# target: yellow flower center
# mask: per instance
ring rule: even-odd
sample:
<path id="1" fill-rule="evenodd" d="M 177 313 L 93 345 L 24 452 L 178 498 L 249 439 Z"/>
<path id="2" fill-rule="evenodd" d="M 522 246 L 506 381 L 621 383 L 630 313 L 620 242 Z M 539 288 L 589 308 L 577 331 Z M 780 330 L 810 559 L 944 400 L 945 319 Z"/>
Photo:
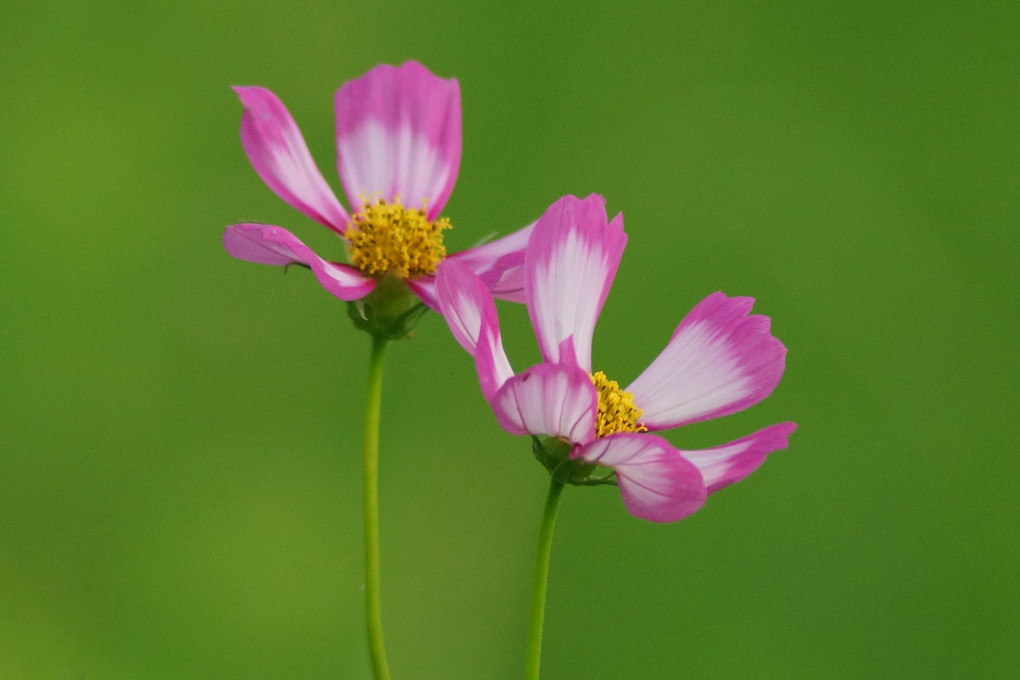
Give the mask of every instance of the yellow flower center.
<path id="1" fill-rule="evenodd" d="M 353 216 L 344 235 L 349 240 L 349 255 L 352 263 L 368 276 L 375 276 L 389 273 L 404 279 L 434 274 L 439 263 L 446 255 L 442 232 L 451 228 L 448 217 L 429 222 L 426 217 L 427 207 L 424 203 L 421 209 L 405 208 L 399 200 L 388 202 L 383 198 L 366 206 Z"/>
<path id="2" fill-rule="evenodd" d="M 590 376 L 593 383 L 598 393 L 598 403 L 596 419 L 596 437 L 600 438 L 619 432 L 644 432 L 648 429 L 638 421 L 644 412 L 635 405 L 633 395 L 621 389 L 616 381 L 609 380 L 603 372 L 599 371 Z"/>

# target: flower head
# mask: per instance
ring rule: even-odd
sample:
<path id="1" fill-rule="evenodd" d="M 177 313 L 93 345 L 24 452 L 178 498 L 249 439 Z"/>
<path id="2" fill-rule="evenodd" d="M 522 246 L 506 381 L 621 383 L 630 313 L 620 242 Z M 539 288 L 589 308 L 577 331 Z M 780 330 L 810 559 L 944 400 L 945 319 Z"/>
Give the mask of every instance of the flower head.
<path id="1" fill-rule="evenodd" d="M 749 313 L 754 300 L 715 293 L 698 303 L 679 325 L 665 348 L 640 376 L 624 388 L 591 366 L 591 343 L 595 324 L 617 269 L 626 241 L 621 214 L 608 222 L 602 198 L 594 195 L 583 200 L 568 195 L 553 204 L 535 225 L 525 257 L 523 291 L 544 362 L 515 375 L 504 352 L 494 302 L 484 284 L 463 265 L 452 260 L 439 265 L 438 296 L 443 315 L 459 343 L 474 356 L 482 390 L 503 429 L 513 434 L 549 438 L 535 450 L 552 473 L 568 483 L 598 483 L 608 478 L 591 476 L 601 467 L 611 469 L 626 508 L 635 516 L 661 523 L 681 519 L 700 509 L 710 494 L 751 474 L 770 452 L 784 448 L 795 423 L 778 423 L 725 445 L 705 450 L 680 450 L 654 432 L 733 413 L 760 401 L 770 394 L 783 374 L 786 348 L 770 334 L 770 319 Z"/>
<path id="2" fill-rule="evenodd" d="M 413 60 L 398 67 L 382 65 L 341 87 L 335 96 L 337 168 L 351 210 L 341 205 L 319 171 L 298 128 L 285 106 L 271 91 L 258 87 L 234 87 L 244 107 L 241 125 L 242 144 L 257 173 L 276 194 L 293 207 L 332 230 L 342 241 L 350 263 L 332 262 L 322 258 L 283 227 L 246 222 L 228 227 L 222 239 L 229 254 L 246 261 L 283 266 L 298 264 L 310 268 L 325 289 L 343 301 L 362 300 L 389 278 L 401 284 L 384 286 L 388 292 L 409 289 L 428 306 L 436 308 L 435 273 L 438 263 L 447 257 L 443 234 L 452 227 L 448 218 L 440 216 L 457 179 L 461 152 L 461 112 L 459 82 L 438 78 Z M 523 301 L 520 283 L 524 249 L 531 231 L 531 225 L 497 241 L 450 256 L 480 276 L 494 296 Z"/>

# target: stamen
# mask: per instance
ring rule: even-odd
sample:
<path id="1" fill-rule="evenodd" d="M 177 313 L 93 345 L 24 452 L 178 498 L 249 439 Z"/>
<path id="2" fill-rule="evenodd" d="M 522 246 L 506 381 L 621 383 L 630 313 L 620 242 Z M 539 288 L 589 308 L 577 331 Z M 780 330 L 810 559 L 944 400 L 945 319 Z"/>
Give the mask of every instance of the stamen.
<path id="1" fill-rule="evenodd" d="M 598 403 L 596 419 L 596 433 L 597 439 L 618 432 L 644 432 L 648 429 L 639 422 L 644 411 L 635 405 L 633 395 L 621 389 L 616 381 L 609 380 L 601 370 L 590 376 L 593 383 L 598 393 Z"/>
<path id="2" fill-rule="evenodd" d="M 389 273 L 404 279 L 434 274 L 439 263 L 446 255 L 442 232 L 451 228 L 448 218 L 444 217 L 431 222 L 426 219 L 427 208 L 426 201 L 421 209 L 405 208 L 399 199 L 392 202 L 381 199 L 370 204 L 365 203 L 365 207 L 353 216 L 344 236 L 348 239 L 351 262 L 367 275 L 375 276 Z"/>

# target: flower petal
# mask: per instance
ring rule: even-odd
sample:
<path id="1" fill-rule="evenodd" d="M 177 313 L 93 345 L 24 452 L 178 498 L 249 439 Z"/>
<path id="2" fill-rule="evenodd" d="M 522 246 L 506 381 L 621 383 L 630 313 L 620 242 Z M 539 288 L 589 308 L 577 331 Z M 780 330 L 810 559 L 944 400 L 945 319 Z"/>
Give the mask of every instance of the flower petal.
<path id="1" fill-rule="evenodd" d="M 445 260 L 439 266 L 435 286 L 441 312 L 455 338 L 462 347 L 475 357 L 481 388 L 486 400 L 491 400 L 493 395 L 513 374 L 501 342 L 497 311 L 489 292 L 481 280 L 465 266 L 453 260 Z"/>
<path id="2" fill-rule="evenodd" d="M 532 224 L 497 240 L 448 256 L 466 265 L 480 277 L 494 297 L 514 302 L 525 302 L 523 279 L 525 252 L 536 223 Z"/>
<path id="3" fill-rule="evenodd" d="M 597 440 L 575 451 L 571 456 L 612 468 L 616 473 L 623 502 L 628 511 L 636 517 L 656 522 L 671 522 L 691 515 L 704 505 L 707 495 L 706 488 L 698 468 L 688 461 L 666 440 L 658 436 L 638 433 L 617 433 Z"/>
<path id="4" fill-rule="evenodd" d="M 436 275 L 419 277 L 415 279 L 406 279 L 405 282 L 415 295 L 430 309 L 441 314 L 441 309 L 436 290 Z"/>
<path id="5" fill-rule="evenodd" d="M 722 446 L 698 451 L 680 451 L 682 456 L 693 463 L 701 472 L 710 494 L 745 478 L 759 467 L 770 453 L 787 448 L 789 435 L 797 428 L 796 423 L 785 422 L 767 427 L 743 438 Z"/>
<path id="6" fill-rule="evenodd" d="M 634 395 L 635 403 L 644 410 L 643 424 L 651 430 L 666 429 L 740 411 L 766 398 L 778 383 L 784 370 L 786 349 L 770 332 L 770 318 L 759 315 L 748 316 L 754 301 L 748 297 L 729 297 L 718 291 L 699 302 L 678 326 L 666 348 L 626 390 Z"/>
<path id="7" fill-rule="evenodd" d="M 355 300 L 363 297 L 373 290 L 376 284 L 374 279 L 367 278 L 357 269 L 348 265 L 329 262 L 321 258 L 288 231 L 280 227 L 261 224 L 246 223 L 228 226 L 223 235 L 223 243 L 228 253 L 237 258 L 252 262 L 274 265 L 304 264 L 310 268 L 322 286 L 333 295 L 342 300 Z"/>
<path id="8" fill-rule="evenodd" d="M 299 129 L 283 103 L 269 90 L 258 87 L 233 87 L 245 109 L 242 115 L 241 132 L 242 145 L 260 177 L 281 199 L 310 217 L 341 234 L 350 219 L 315 165 Z"/>
<path id="9" fill-rule="evenodd" d="M 591 343 L 594 327 L 618 267 L 627 238 L 623 231 L 622 215 L 617 215 L 608 225 L 603 198 L 593 194 L 582 200 L 572 196 L 565 196 L 553 204 L 539 220 L 530 239 L 524 269 L 524 282 L 529 313 L 543 356 L 548 363 L 559 362 L 558 348 L 563 340 L 572 336 L 580 367 L 591 372 Z"/>
<path id="10" fill-rule="evenodd" d="M 440 79 L 416 62 L 410 61 L 399 67 L 380 65 L 358 79 L 345 83 L 336 94 L 335 103 L 337 130 L 338 169 L 347 196 L 355 210 L 360 210 L 364 201 L 379 197 L 392 201 L 399 198 L 407 208 L 419 208 L 428 200 L 427 219 L 436 219 L 445 205 L 456 181 L 461 153 L 461 111 L 459 83 L 454 79 Z"/>
<path id="11" fill-rule="evenodd" d="M 495 394 L 490 403 L 500 424 L 509 433 L 519 435 L 543 435 L 564 437 L 571 442 L 583 444 L 594 439 L 595 416 L 597 407 L 596 391 L 587 373 L 571 364 L 539 364 L 508 380 Z"/>

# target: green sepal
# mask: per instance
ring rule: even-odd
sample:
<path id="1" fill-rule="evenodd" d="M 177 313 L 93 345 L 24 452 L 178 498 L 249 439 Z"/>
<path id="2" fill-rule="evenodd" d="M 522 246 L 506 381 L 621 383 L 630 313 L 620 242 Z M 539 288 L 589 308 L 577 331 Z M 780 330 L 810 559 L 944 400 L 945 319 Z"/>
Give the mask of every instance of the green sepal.
<path id="1" fill-rule="evenodd" d="M 532 451 L 536 458 L 549 472 L 553 479 L 562 484 L 570 484 L 576 486 L 587 486 L 607 484 L 612 485 L 617 485 L 616 480 L 611 478 L 611 474 L 607 476 L 593 476 L 597 471 L 602 470 L 601 466 L 578 459 L 570 459 L 570 453 L 574 447 L 571 443 L 559 437 L 547 437 L 543 439 L 533 435 L 532 440 Z"/>
<path id="2" fill-rule="evenodd" d="M 409 336 L 420 319 L 429 309 L 408 287 L 403 279 L 388 274 L 378 279 L 377 287 L 368 295 L 362 299 L 348 302 L 348 314 L 355 326 L 378 338 L 389 340 L 398 340 Z"/>

